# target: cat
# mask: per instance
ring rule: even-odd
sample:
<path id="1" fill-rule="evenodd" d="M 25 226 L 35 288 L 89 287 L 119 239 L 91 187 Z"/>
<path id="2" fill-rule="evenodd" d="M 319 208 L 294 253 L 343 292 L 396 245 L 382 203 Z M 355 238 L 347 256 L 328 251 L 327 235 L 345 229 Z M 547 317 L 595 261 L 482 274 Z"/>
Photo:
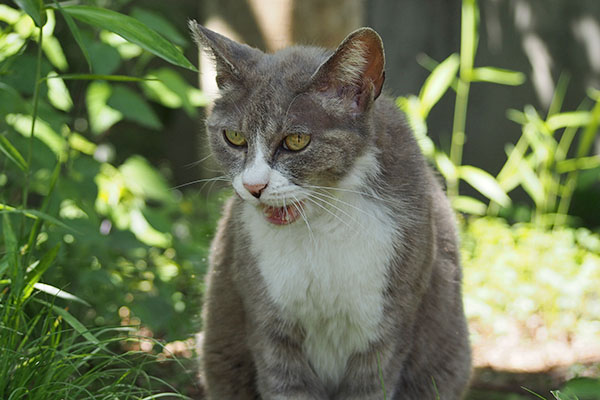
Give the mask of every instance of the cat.
<path id="1" fill-rule="evenodd" d="M 234 42 L 192 21 L 189 25 L 197 45 L 214 58 L 220 95 L 205 123 L 211 152 L 232 182 L 235 195 L 226 203 L 211 249 L 203 314 L 204 328 L 201 361 L 207 399 L 356 399 L 451 400 L 461 398 L 470 377 L 470 349 L 461 295 L 461 272 L 454 216 L 445 195 L 393 101 L 381 93 L 385 75 L 383 42 L 374 30 L 365 27 L 352 32 L 334 52 L 314 47 L 295 46 L 271 54 Z"/>

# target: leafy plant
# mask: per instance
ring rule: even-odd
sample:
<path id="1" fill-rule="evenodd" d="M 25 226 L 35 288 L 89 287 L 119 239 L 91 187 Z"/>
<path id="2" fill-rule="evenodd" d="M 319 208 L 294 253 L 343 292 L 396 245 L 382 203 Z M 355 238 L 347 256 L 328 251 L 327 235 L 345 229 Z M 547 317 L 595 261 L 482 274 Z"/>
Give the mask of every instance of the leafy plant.
<path id="1" fill-rule="evenodd" d="M 545 119 L 531 106 L 527 106 L 524 111 L 509 110 L 508 117 L 522 126 L 522 134 L 516 145 L 507 145 L 508 159 L 496 178 L 476 166 L 462 165 L 462 151 L 465 139 L 468 98 L 471 82 L 488 82 L 509 85 L 518 85 L 524 82 L 523 74 L 498 68 L 473 66 L 477 47 L 479 14 L 476 0 L 463 0 L 462 5 L 461 38 L 461 54 L 453 54 L 434 68 L 424 84 L 418 96 L 400 97 L 397 101 L 398 106 L 405 112 L 424 153 L 429 157 L 446 180 L 448 193 L 455 210 L 476 215 L 497 215 L 501 207 L 506 208 L 512 204 L 508 193 L 520 186 L 530 195 L 534 206 L 533 221 L 544 227 L 561 226 L 567 222 L 568 213 L 579 171 L 600 167 L 600 156 L 589 156 L 591 147 L 597 135 L 600 118 L 600 94 L 592 89 L 589 94 L 595 103 L 588 111 L 585 102 L 579 111 L 560 112 L 568 80 L 561 78 Z M 427 118 L 432 108 L 449 89 L 453 89 L 456 93 L 450 153 L 448 154 L 437 148 L 427 135 Z M 490 200 L 489 206 L 471 197 L 459 195 L 459 180 L 466 182 Z M 572 150 L 574 140 L 579 135 L 576 151 Z"/>
<path id="2" fill-rule="evenodd" d="M 185 310 L 184 296 L 174 284 L 199 270 L 203 249 L 194 249 L 196 265 L 184 272 L 174 259 L 175 250 L 167 232 L 172 226 L 160 220 L 166 215 L 184 213 L 161 175 L 142 157 L 131 158 L 119 168 L 112 166 L 96 139 L 120 120 L 129 119 L 155 129 L 161 125 L 144 98 L 133 90 L 108 82 L 156 82 L 156 78 L 142 78 L 113 74 L 117 67 L 95 57 L 104 50 L 112 48 L 119 58 L 145 58 L 143 49 L 175 65 L 195 70 L 179 49 L 137 20 L 113 11 L 87 6 L 50 5 L 41 1 L 15 0 L 21 10 L 0 4 L 0 149 L 4 157 L 0 161 L 0 213 L 2 217 L 0 256 L 0 397 L 13 399 L 68 398 L 129 398 L 184 397 L 177 394 L 157 394 L 157 388 L 170 388 L 166 383 L 146 372 L 152 355 L 122 351 L 116 343 L 136 339 L 129 328 L 85 328 L 98 309 L 116 315 L 110 320 L 119 322 L 116 310 L 109 309 L 117 300 L 122 305 L 128 292 L 103 303 L 103 296 L 92 296 L 101 285 L 88 285 L 90 274 L 77 274 L 78 279 L 63 279 L 63 283 L 72 282 L 70 290 L 91 300 L 94 307 L 56 285 L 50 285 L 46 279 L 87 267 L 91 273 L 103 275 L 114 286 L 103 294 L 108 297 L 121 290 L 118 283 L 126 279 L 132 264 L 124 257 L 115 261 L 117 253 L 143 263 L 146 257 L 162 283 L 154 284 L 149 278 L 153 271 L 140 271 L 150 283 L 139 290 L 151 299 L 158 296 L 151 291 L 165 290 L 173 313 L 163 312 L 164 318 Z M 89 67 L 91 73 L 68 73 L 69 62 L 54 34 L 56 12 L 62 15 Z M 91 81 L 86 87 L 91 123 L 82 118 L 70 93 L 73 88 L 67 83 Z M 176 86 L 177 98 L 191 107 L 203 103 L 196 90 L 179 80 Z M 89 31 L 80 31 L 74 18 L 102 29 L 100 36 L 114 45 L 100 44 L 102 50 L 88 51 L 97 44 L 89 39 Z M 125 178 L 116 200 L 102 180 L 102 175 L 116 171 Z M 71 308 L 86 319 L 85 324 L 69 310 L 58 304 L 67 299 Z M 124 230 L 110 235 L 112 221 Z M 168 326 L 172 321 L 161 320 L 161 326 Z M 176 81 L 177 73 L 171 72 L 171 82 Z M 106 205 L 120 207 L 121 214 Z M 188 244 L 184 243 L 178 247 L 186 252 Z M 168 75 L 164 70 L 148 73 Z M 130 41 L 115 39 L 115 33 Z M 86 132 L 75 132 L 77 124 Z M 150 184 L 149 188 L 141 184 L 143 179 Z M 169 81 L 160 83 L 167 89 Z"/>
<path id="3" fill-rule="evenodd" d="M 550 392 L 554 400 L 597 400 L 600 396 L 600 379 L 582 378 L 576 378 L 566 383 L 561 390 L 551 390 Z M 539 394 L 527 388 L 523 387 L 522 389 L 540 399 L 545 400 L 547 399 Z"/>
<path id="4" fill-rule="evenodd" d="M 81 399 L 85 398 L 110 399 L 117 397 L 125 399 L 154 398 L 157 387 L 170 388 L 167 383 L 146 373 L 145 369 L 154 359 L 147 354 L 131 352 L 120 355 L 108 349 L 112 345 L 123 340 L 124 336 L 131 328 L 106 328 L 90 331 L 66 309 L 53 302 L 63 299 L 73 302 L 79 302 L 89 306 L 85 301 L 63 290 L 38 282 L 44 273 L 53 263 L 59 251 L 58 245 L 25 268 L 24 262 L 27 257 L 20 252 L 17 239 L 9 212 L 3 212 L 4 256 L 0 262 L 0 285 L 4 287 L 0 294 L 0 397 L 10 399 L 46 399 L 50 396 L 58 398 Z M 41 299 L 41 292 L 52 295 L 52 303 Z M 171 393 L 170 398 L 186 398 L 176 393 Z M 136 340 L 132 335 L 128 340 Z"/>
<path id="5" fill-rule="evenodd" d="M 529 194 L 535 206 L 534 221 L 539 225 L 548 227 L 564 225 L 567 221 L 569 208 L 579 172 L 582 170 L 600 167 L 600 156 L 588 156 L 597 133 L 600 122 L 600 95 L 594 91 L 589 92 L 595 102 L 590 110 L 581 109 L 577 111 L 559 112 L 567 85 L 565 78 L 559 84 L 545 121 L 532 106 L 527 106 L 524 111 L 509 110 L 508 117 L 522 126 L 522 135 L 514 146 L 507 146 L 508 159 L 497 177 L 499 185 L 508 193 L 519 185 Z M 573 152 L 574 139 L 579 135 L 579 142 Z M 497 208 L 491 208 L 494 213 Z"/>
<path id="6" fill-rule="evenodd" d="M 45 251 L 62 242 L 62 250 L 57 256 L 57 265 L 44 275 L 46 281 L 59 286 L 69 284 L 69 290 L 91 300 L 93 309 L 77 306 L 72 311 L 87 324 L 119 323 L 118 308 L 126 304 L 159 335 L 175 339 L 185 337 L 197 328 L 196 303 L 200 297 L 201 284 L 191 287 L 187 283 L 204 270 L 208 241 L 216 216 L 217 201 L 192 194 L 183 199 L 180 192 L 169 188 L 162 171 L 142 157 L 115 151 L 112 142 L 122 123 L 138 124 L 146 133 L 162 127 L 156 108 L 182 108 L 190 115 L 196 115 L 196 107 L 205 104 L 205 98 L 177 72 L 156 61 L 160 57 L 185 68 L 194 69 L 178 48 L 132 17 L 116 12 L 89 6 L 72 6 L 61 3 L 22 2 L 26 10 L 39 10 L 41 29 L 26 12 L 0 4 L 0 152 L 0 209 L 22 215 L 17 231 L 19 239 L 28 231 L 24 253 L 28 257 L 36 251 Z M 181 44 L 182 37 L 162 16 L 135 7 L 131 12 L 167 32 Z M 65 54 L 63 47 L 69 45 L 69 39 L 83 57 L 73 52 Z M 82 63 L 89 73 L 71 72 L 72 66 Z M 34 216 L 41 211 L 49 224 L 42 225 Z M 55 30 L 68 36 L 58 41 Z M 202 223 L 192 223 L 196 216 Z"/>
<path id="7" fill-rule="evenodd" d="M 425 155 L 433 162 L 446 180 L 448 194 L 456 210 L 472 214 L 482 215 L 486 213 L 487 206 L 477 199 L 459 194 L 459 180 L 465 181 L 487 198 L 505 207 L 510 205 L 511 201 L 506 192 L 498 183 L 494 177 L 482 169 L 468 165 L 462 165 L 462 152 L 466 137 L 465 132 L 468 99 L 471 83 L 476 82 L 487 82 L 508 85 L 520 85 L 525 81 L 522 73 L 491 67 L 473 67 L 478 41 L 478 30 L 479 10 L 476 0 L 463 0 L 462 5 L 461 36 L 461 48 L 459 54 L 453 54 L 434 68 L 424 84 L 418 96 L 401 97 L 397 99 L 398 106 L 404 111 Z M 427 136 L 427 125 L 426 120 L 432 108 L 451 87 L 456 93 L 450 153 L 448 154 L 437 148 Z"/>

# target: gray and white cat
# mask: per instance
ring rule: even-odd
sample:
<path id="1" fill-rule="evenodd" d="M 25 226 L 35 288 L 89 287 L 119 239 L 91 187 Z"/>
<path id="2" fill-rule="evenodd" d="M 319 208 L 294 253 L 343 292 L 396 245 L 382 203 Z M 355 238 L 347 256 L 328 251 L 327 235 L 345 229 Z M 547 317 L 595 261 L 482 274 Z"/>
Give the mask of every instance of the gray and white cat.
<path id="1" fill-rule="evenodd" d="M 293 47 L 271 54 L 234 42 L 193 22 L 189 25 L 198 44 L 215 58 L 220 94 L 206 123 L 211 151 L 232 181 L 236 196 L 227 202 L 212 246 L 204 313 L 203 372 L 208 399 L 384 399 L 384 391 L 388 399 L 460 399 L 470 377 L 470 352 L 461 296 L 461 274 L 454 218 L 445 196 L 393 102 L 380 94 L 384 79 L 384 50 L 378 33 L 366 27 L 351 33 L 334 52 L 312 47 Z"/>

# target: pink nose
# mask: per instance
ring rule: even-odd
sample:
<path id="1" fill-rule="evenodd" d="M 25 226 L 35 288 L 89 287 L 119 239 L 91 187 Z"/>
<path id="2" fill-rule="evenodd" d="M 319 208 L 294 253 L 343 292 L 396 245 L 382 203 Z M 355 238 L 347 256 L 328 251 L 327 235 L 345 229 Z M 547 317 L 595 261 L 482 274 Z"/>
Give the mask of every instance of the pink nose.
<path id="1" fill-rule="evenodd" d="M 261 194 L 261 193 L 267 185 L 268 184 L 252 184 L 254 185 L 246 184 L 244 183 L 243 185 L 254 197 L 259 198 Z"/>

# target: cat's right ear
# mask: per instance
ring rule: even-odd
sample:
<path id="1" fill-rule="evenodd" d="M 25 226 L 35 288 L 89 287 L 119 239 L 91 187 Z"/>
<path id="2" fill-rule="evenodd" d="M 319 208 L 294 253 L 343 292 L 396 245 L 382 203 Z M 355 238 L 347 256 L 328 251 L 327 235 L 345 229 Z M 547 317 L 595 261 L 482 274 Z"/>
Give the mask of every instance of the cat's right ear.
<path id="1" fill-rule="evenodd" d="M 243 78 L 243 71 L 255 63 L 262 52 L 249 46 L 238 43 L 202 26 L 192 19 L 188 24 L 194 40 L 200 49 L 207 51 L 215 60 L 217 74 L 216 79 L 219 89 L 223 89 L 225 85 L 239 83 Z"/>
<path id="2" fill-rule="evenodd" d="M 385 60 L 382 39 L 372 28 L 361 28 L 348 35 L 335 51 L 318 69 L 313 75 L 311 87 L 329 97 L 343 100 L 344 104 L 356 115 L 366 111 L 381 92 L 385 77 Z"/>

